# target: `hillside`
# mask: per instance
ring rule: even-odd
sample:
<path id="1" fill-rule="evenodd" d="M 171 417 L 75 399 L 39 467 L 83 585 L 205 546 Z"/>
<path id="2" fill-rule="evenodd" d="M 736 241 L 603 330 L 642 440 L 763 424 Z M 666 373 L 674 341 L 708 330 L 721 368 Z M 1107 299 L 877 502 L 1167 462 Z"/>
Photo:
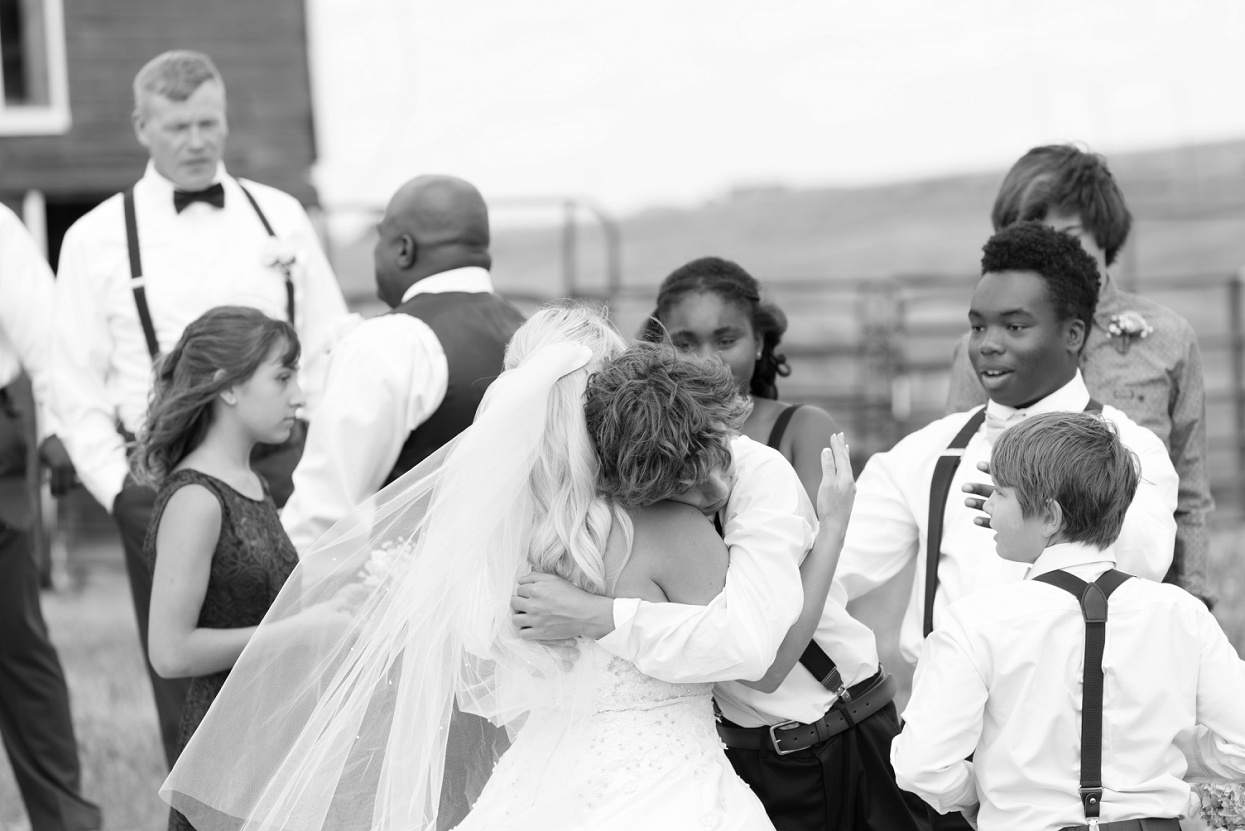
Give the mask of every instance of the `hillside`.
<path id="1" fill-rule="evenodd" d="M 980 247 L 990 233 L 988 213 L 1004 170 L 860 188 L 776 189 L 736 192 L 694 209 L 652 209 L 618 219 L 622 242 L 622 282 L 628 289 L 644 291 L 685 260 L 711 253 L 737 260 L 764 281 L 814 283 L 830 280 L 856 280 L 905 274 L 974 274 Z M 1245 140 L 1196 147 L 1121 154 L 1111 160 L 1137 218 L 1136 229 L 1124 257 L 1123 279 L 1233 271 L 1245 262 Z M 554 295 L 561 293 L 560 229 L 502 229 L 494 233 L 495 275 L 500 289 Z M 352 296 L 371 296 L 371 235 L 340 247 L 336 260 L 345 289 Z M 605 286 L 602 233 L 586 218 L 577 231 L 579 285 L 590 292 Z"/>

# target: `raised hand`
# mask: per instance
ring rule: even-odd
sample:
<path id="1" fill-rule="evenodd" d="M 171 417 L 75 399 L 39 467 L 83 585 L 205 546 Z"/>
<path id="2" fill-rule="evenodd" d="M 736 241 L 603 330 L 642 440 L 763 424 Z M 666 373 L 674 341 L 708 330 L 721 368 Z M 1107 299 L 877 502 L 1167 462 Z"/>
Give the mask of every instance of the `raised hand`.
<path id="1" fill-rule="evenodd" d="M 856 492 L 856 487 L 850 461 L 849 448 L 841 431 L 831 436 L 831 447 L 824 448 L 821 453 L 822 475 L 817 495 L 816 506 L 819 522 L 830 523 L 845 527 L 850 516 Z"/>

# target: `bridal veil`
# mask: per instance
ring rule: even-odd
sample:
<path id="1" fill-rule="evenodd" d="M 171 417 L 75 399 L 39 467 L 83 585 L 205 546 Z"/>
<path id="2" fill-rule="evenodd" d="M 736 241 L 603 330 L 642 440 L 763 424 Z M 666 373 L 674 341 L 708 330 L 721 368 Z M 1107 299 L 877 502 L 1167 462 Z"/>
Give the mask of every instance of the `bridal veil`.
<path id="1" fill-rule="evenodd" d="M 160 794 L 202 831 L 409 831 L 450 827 L 479 792 L 499 752 L 534 710 L 554 711 L 567 721 L 592 710 L 591 673 L 566 672 L 556 651 L 519 639 L 509 621 L 509 603 L 517 578 L 529 570 L 526 546 L 534 513 L 528 478 L 538 460 L 552 393 L 561 378 L 586 368 L 593 353 L 586 346 L 564 342 L 542 346 L 491 384 L 474 424 L 450 444 L 335 524 L 307 553 L 239 659 L 221 693 L 164 784 Z"/>

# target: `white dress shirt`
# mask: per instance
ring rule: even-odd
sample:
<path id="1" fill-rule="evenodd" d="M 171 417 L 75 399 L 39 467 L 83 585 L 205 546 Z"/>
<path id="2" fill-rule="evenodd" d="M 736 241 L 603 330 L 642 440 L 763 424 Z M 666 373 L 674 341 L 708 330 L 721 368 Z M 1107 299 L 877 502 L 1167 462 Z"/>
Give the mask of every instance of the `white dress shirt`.
<path id="1" fill-rule="evenodd" d="M 300 556 L 328 528 L 380 489 L 392 469 L 408 436 L 434 413 L 444 400 L 448 386 L 448 362 L 440 341 L 425 322 L 407 314 L 387 314 L 363 321 L 330 350 L 325 394 L 308 432 L 304 453 L 293 477 L 294 491 L 282 512 L 283 525 Z M 470 266 L 436 274 L 415 282 L 402 297 L 403 304 L 419 294 L 452 292 L 491 293 L 493 288 L 488 270 Z"/>
<path id="2" fill-rule="evenodd" d="M 923 646 L 902 734 L 892 744 L 892 759 L 899 786 L 918 794 L 942 813 L 959 809 L 971 815 L 980 802 L 979 828 L 1050 831 L 1085 823 L 1079 788 L 1085 628 L 1078 600 L 1062 589 L 1028 579 L 971 594 L 945 609 L 940 624 Z M 1104 656 L 1101 822 L 1150 817 L 1175 818 L 1189 809 L 1184 746 L 1199 723 L 1236 747 L 1245 747 L 1245 666 L 1203 603 L 1180 588 L 1131 578 L 1110 595 Z M 1032 566 L 1028 578 L 1061 568 L 1090 583 L 1115 564 L 1115 555 L 1077 542 L 1047 547 Z"/>
<path id="3" fill-rule="evenodd" d="M 615 630 L 598 642 L 607 650 L 634 663 L 643 673 L 672 683 L 760 678 L 768 670 L 786 633 L 802 609 L 803 593 L 798 566 L 814 540 L 818 522 L 805 490 L 790 464 L 779 452 L 740 435 L 732 441 L 736 482 L 721 515 L 730 558 L 724 590 L 706 606 L 645 602 L 631 597 L 614 600 Z"/>
<path id="4" fill-rule="evenodd" d="M 936 461 L 972 414 L 958 413 L 939 420 L 902 439 L 892 450 L 873 455 L 862 472 L 836 576 L 853 600 L 884 584 L 916 556 L 915 576 L 900 635 L 901 652 L 908 663 L 915 663 L 921 647 L 930 487 Z M 1114 549 L 1124 572 L 1160 581 L 1169 569 L 1173 553 L 1178 479 L 1162 441 L 1112 406 L 1104 406 L 1102 416 L 1115 424 L 1123 444 L 1135 452 L 1140 460 L 1141 481 Z M 986 515 L 966 506 L 961 486 L 969 482 L 991 483 L 976 464 L 989 461 L 992 447 L 984 424 L 967 444 L 951 484 L 944 512 L 939 581 L 934 608 L 935 628 L 949 604 L 977 589 L 1022 579 L 1025 567 L 996 556 L 992 530 L 973 524 L 973 518 Z M 1090 397 L 1079 372 L 1068 384 L 1021 412 L 992 401 L 987 406 L 994 416 L 1006 422 L 1037 413 L 1083 411 Z"/>
<path id="5" fill-rule="evenodd" d="M 216 178 L 226 191 L 224 208 L 194 202 L 178 214 L 173 205 L 174 186 L 150 165 L 133 190 L 145 292 L 160 349 L 165 353 L 175 345 L 187 325 L 206 311 L 219 305 L 243 305 L 285 320 L 288 310 L 284 275 L 264 261 L 280 246 L 298 254 L 293 269 L 296 326 L 302 346 L 303 383 L 312 413 L 320 386 L 315 363 L 348 317 L 343 297 L 307 215 L 297 200 L 273 188 L 247 181 L 245 185 L 261 206 L 280 243 L 271 240 L 239 184 L 220 167 Z M 146 414 L 152 366 L 133 296 L 122 197 L 119 193 L 100 204 L 70 227 L 61 250 L 56 291 L 57 313 L 53 346 L 53 393 L 63 440 L 87 489 L 109 511 L 126 478 L 127 463 L 122 440 L 115 430 L 118 421 L 131 433 L 137 432 Z"/>
<path id="6" fill-rule="evenodd" d="M 37 409 L 37 426 L 40 439 L 58 432 L 50 405 L 50 334 L 54 312 L 54 278 L 46 260 L 20 220 L 4 205 L 0 204 L 0 389 L 15 381 L 25 368 L 30 377 Z"/>

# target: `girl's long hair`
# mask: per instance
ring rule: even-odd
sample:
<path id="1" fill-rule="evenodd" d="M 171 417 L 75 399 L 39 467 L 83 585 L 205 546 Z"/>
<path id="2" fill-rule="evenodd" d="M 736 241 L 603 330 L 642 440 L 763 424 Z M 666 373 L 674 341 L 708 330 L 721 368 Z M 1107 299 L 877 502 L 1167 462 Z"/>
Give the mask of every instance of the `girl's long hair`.
<path id="1" fill-rule="evenodd" d="M 296 367 L 301 349 L 296 332 L 288 322 L 272 318 L 251 307 L 223 306 L 209 310 L 187 326 L 173 350 L 158 359 L 153 370 L 153 382 L 145 421 L 139 433 L 131 462 L 131 473 L 141 483 L 156 487 L 193 450 L 202 443 L 213 423 L 214 402 L 222 391 L 248 380 L 263 363 L 280 348 L 282 365 Z"/>
<path id="2" fill-rule="evenodd" d="M 710 293 L 743 306 L 748 313 L 754 333 L 762 348 L 760 359 L 756 360 L 748 394 L 757 398 L 778 399 L 777 378 L 789 376 L 791 371 L 786 356 L 777 350 L 788 325 L 785 313 L 772 301 L 763 299 L 758 281 L 737 263 L 717 257 L 703 257 L 685 264 L 668 275 L 661 283 L 655 309 L 638 334 L 641 340 L 658 343 L 668 339 L 665 323 L 669 310 L 679 299 L 690 293 Z"/>
<path id="3" fill-rule="evenodd" d="M 530 486 L 535 510 L 528 558 L 534 570 L 555 574 L 590 592 L 603 593 L 609 589 L 603 556 L 612 525 L 618 521 L 628 551 L 633 527 L 627 514 L 599 496 L 597 485 L 599 466 L 587 428 L 584 407 L 587 382 L 592 372 L 625 349 L 622 337 L 603 314 L 580 304 L 562 303 L 542 307 L 516 333 L 507 348 L 505 366 L 511 369 L 541 346 L 567 341 L 589 347 L 593 357 L 586 366 L 559 379 L 549 399 L 548 419 L 539 459 L 530 476 Z"/>

